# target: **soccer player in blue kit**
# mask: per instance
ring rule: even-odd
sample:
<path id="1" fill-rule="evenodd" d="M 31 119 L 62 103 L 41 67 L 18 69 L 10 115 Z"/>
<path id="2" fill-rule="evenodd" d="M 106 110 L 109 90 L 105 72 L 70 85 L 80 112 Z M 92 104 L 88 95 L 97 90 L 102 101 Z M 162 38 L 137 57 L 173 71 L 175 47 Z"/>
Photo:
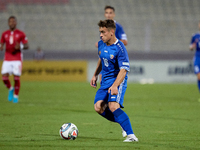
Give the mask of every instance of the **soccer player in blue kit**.
<path id="1" fill-rule="evenodd" d="M 194 71 L 197 76 L 197 78 L 198 82 L 197 82 L 199 93 L 200 91 L 200 32 L 196 32 L 198 33 L 193 34 L 191 40 L 190 47 L 189 47 L 191 51 L 195 49 L 196 49 L 195 55 L 193 60 L 194 62 L 193 61 L 194 65 Z M 199 29 L 200 31 L 200 20 L 198 24 Z"/>
<path id="2" fill-rule="evenodd" d="M 94 101 L 94 107 L 95 111 L 105 118 L 111 121 L 119 123 L 120 125 L 127 134 L 127 138 L 123 142 L 129 142 L 138 141 L 138 138 L 134 135 L 128 115 L 122 110 L 123 106 L 124 97 L 127 86 L 127 81 L 128 77 L 127 74 L 130 70 L 129 61 L 128 55 L 125 47 L 123 43 L 116 38 L 115 34 L 116 26 L 114 20 L 103 20 L 105 21 L 100 20 L 98 24 L 99 28 L 100 36 L 101 40 L 98 43 L 98 52 L 99 58 L 96 69 L 90 83 L 92 87 L 96 88 L 97 84 L 98 75 L 102 70 L 102 77 L 101 86 L 96 93 Z"/>
<path id="3" fill-rule="evenodd" d="M 123 27 L 117 22 L 114 20 L 115 16 L 115 8 L 111 6 L 105 6 L 104 11 L 104 17 L 107 19 L 112 20 L 114 21 L 116 26 L 115 35 L 118 40 L 122 41 L 125 46 L 128 44 L 127 37 L 127 36 L 124 31 Z M 100 72 L 99 77 L 99 81 L 101 82 L 102 75 Z M 98 42 L 96 42 L 95 46 L 98 48 Z M 127 135 L 124 133 L 121 134 L 125 134 L 123 136 Z"/>
<path id="4" fill-rule="evenodd" d="M 127 39 L 127 37 L 126 33 L 125 33 L 123 28 L 122 25 L 121 25 L 113 19 L 115 18 L 115 8 L 111 6 L 105 6 L 104 11 L 104 17 L 107 19 L 114 20 L 114 21 L 116 25 L 115 35 L 117 39 L 118 39 L 123 42 L 123 43 L 126 47 L 128 43 Z M 98 41 L 95 45 L 98 49 Z"/>

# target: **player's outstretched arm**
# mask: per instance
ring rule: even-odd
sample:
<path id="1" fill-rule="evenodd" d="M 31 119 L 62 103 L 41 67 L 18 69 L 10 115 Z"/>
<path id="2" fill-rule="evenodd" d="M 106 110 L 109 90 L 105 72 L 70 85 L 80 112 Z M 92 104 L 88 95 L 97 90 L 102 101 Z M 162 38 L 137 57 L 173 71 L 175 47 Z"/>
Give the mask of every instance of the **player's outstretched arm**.
<path id="1" fill-rule="evenodd" d="M 111 93 L 111 95 L 117 95 L 118 93 L 118 87 L 123 81 L 126 75 L 127 71 L 128 70 L 122 69 L 120 69 L 120 72 L 119 72 L 117 77 L 115 81 L 112 86 L 108 89 L 108 93 L 112 92 Z"/>
<path id="2" fill-rule="evenodd" d="M 19 44 L 21 43 L 16 42 L 15 49 L 17 50 L 21 49 L 21 50 L 25 49 L 25 50 L 29 48 L 29 47 L 28 43 L 24 44 Z"/>
<path id="3" fill-rule="evenodd" d="M 90 82 L 90 85 L 95 88 L 96 88 L 97 84 L 98 75 L 101 71 L 102 69 L 101 59 L 99 58 L 95 72 Z"/>

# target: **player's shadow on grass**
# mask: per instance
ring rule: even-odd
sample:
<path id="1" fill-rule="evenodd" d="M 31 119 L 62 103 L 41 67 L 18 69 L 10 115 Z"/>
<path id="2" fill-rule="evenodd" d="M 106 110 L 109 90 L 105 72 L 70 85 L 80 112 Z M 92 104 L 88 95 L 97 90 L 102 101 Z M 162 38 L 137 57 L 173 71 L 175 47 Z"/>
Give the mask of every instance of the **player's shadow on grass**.
<path id="1" fill-rule="evenodd" d="M 94 140 L 105 141 L 103 140 L 108 141 L 120 141 L 122 140 L 118 138 L 118 139 L 105 138 L 101 137 L 103 138 L 97 137 L 92 137 L 82 136 L 78 136 L 79 139 L 83 139 L 86 140 L 84 139 L 89 140 Z"/>
<path id="2" fill-rule="evenodd" d="M 55 137 L 59 137 L 59 134 L 33 134 L 35 135 L 44 136 L 48 136 L 53 137 L 51 136 Z"/>
<path id="3" fill-rule="evenodd" d="M 78 139 L 89 140 L 94 140 L 105 141 L 103 140 L 112 141 L 121 141 L 121 139 L 120 138 L 116 139 L 106 138 L 108 139 L 101 137 L 103 138 L 97 137 L 92 137 L 82 136 L 78 136 Z M 58 140 L 62 140 L 62 139 L 59 135 L 55 134 L 57 135 L 53 134 L 55 135 L 51 134 L 36 134 L 34 135 L 45 136 L 54 137 L 58 137 Z"/>

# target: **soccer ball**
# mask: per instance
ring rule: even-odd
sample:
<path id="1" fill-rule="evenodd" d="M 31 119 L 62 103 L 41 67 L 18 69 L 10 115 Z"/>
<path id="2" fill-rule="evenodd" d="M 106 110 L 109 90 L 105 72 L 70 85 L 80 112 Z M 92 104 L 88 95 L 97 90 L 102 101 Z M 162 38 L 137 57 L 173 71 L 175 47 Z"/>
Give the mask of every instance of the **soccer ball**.
<path id="1" fill-rule="evenodd" d="M 78 134 L 78 129 L 75 124 L 71 123 L 66 123 L 62 125 L 59 132 L 61 137 L 64 139 L 69 140 L 75 140 L 77 138 Z"/>

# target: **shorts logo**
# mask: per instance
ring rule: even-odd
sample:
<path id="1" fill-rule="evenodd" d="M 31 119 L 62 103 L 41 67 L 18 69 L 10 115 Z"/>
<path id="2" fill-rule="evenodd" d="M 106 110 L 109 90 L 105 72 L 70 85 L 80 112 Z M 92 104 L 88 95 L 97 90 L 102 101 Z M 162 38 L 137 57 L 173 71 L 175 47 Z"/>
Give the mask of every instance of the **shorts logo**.
<path id="1" fill-rule="evenodd" d="M 101 55 L 101 51 L 99 51 L 99 55 Z"/>
<path id="2" fill-rule="evenodd" d="M 111 54 L 110 57 L 110 59 L 113 59 L 114 57 L 115 56 Z"/>
<path id="3" fill-rule="evenodd" d="M 116 97 L 112 96 L 111 99 L 112 99 Z"/>

